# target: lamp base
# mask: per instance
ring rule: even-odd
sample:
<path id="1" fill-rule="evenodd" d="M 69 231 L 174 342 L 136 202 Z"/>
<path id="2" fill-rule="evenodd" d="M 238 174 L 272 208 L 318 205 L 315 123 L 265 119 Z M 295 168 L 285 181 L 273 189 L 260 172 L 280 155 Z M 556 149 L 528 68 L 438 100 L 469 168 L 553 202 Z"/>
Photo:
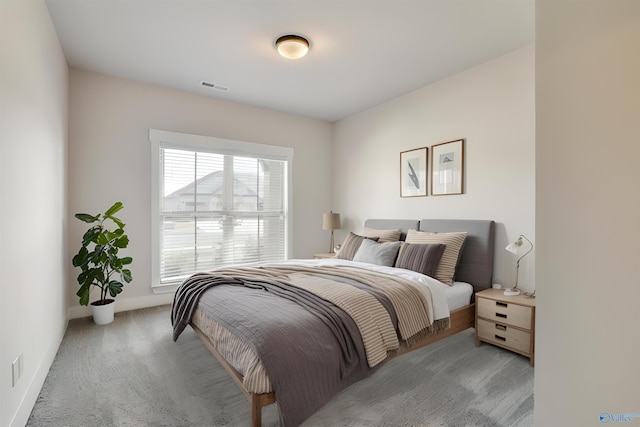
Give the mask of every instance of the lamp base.
<path id="1" fill-rule="evenodd" d="M 520 290 L 511 288 L 507 289 L 505 289 L 504 294 L 506 296 L 516 296 L 520 294 Z"/>

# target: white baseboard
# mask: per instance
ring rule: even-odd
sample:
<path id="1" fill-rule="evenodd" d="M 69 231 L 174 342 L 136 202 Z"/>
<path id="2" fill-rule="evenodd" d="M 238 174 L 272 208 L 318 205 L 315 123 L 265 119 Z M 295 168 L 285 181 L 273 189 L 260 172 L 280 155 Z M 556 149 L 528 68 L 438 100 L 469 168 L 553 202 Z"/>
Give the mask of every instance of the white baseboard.
<path id="1" fill-rule="evenodd" d="M 50 368 L 54 360 L 60 346 L 68 325 L 68 320 L 64 320 L 59 328 L 57 333 L 51 340 L 29 385 L 23 399 L 20 403 L 16 412 L 10 424 L 11 427 L 24 427 L 26 424 L 45 381 Z"/>
<path id="2" fill-rule="evenodd" d="M 170 304 L 173 302 L 173 293 L 168 293 L 166 294 L 159 294 L 139 297 L 125 298 L 116 298 L 115 312 L 127 311 L 149 307 Z M 82 306 L 78 305 L 69 307 L 67 311 L 67 317 L 70 319 L 82 318 L 91 316 L 91 308 L 88 306 Z"/>

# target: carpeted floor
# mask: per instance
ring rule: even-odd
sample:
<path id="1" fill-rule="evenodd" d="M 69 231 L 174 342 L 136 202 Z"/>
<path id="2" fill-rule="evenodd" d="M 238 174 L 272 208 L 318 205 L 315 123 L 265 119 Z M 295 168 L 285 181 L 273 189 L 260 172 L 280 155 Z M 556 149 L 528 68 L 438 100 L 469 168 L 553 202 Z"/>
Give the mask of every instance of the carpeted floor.
<path id="1" fill-rule="evenodd" d="M 117 314 L 113 324 L 96 327 L 90 318 L 72 320 L 29 419 L 27 426 L 81 426 L 249 426 L 250 408 L 247 400 L 224 370 L 189 328 L 182 334 L 177 343 L 173 343 L 168 305 Z M 473 328 L 391 361 L 372 376 L 348 388 L 305 422 L 306 426 L 533 426 L 533 371 L 526 358 L 487 344 L 475 348 Z M 263 426 L 279 425 L 276 405 L 263 409 Z"/>

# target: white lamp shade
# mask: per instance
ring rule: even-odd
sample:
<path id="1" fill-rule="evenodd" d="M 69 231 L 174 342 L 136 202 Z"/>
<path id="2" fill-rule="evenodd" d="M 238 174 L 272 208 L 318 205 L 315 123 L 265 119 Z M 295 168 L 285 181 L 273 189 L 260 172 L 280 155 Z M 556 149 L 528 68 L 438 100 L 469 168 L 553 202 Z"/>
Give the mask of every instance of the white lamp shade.
<path id="1" fill-rule="evenodd" d="M 334 230 L 339 229 L 341 228 L 340 221 L 340 214 L 331 212 L 329 213 L 324 213 L 323 216 L 323 230 Z"/>
<path id="2" fill-rule="evenodd" d="M 309 50 L 309 42 L 305 39 L 303 37 L 291 35 L 287 35 L 279 38 L 276 42 L 276 47 L 281 56 L 290 59 L 297 59 L 301 58 L 305 56 Z"/>
<path id="3" fill-rule="evenodd" d="M 516 241 L 507 245 L 505 248 L 507 251 L 517 255 L 519 253 L 520 249 L 523 245 L 524 241 L 523 242 L 523 237 L 521 234 Z"/>
<path id="4" fill-rule="evenodd" d="M 515 243 L 511 243 L 505 247 L 505 250 L 514 254 L 517 254 L 518 252 L 519 248 Z"/>

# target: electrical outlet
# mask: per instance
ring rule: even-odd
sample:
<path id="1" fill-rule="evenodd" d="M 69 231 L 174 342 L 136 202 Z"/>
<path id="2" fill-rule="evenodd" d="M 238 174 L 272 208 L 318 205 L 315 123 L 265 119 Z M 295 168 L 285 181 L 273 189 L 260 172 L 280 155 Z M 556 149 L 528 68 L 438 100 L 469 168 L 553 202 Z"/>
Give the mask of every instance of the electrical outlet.
<path id="1" fill-rule="evenodd" d="M 15 387 L 22 374 L 23 369 L 22 364 L 23 366 L 22 358 L 23 360 L 23 355 L 21 352 L 16 359 L 12 362 L 12 387 Z"/>

